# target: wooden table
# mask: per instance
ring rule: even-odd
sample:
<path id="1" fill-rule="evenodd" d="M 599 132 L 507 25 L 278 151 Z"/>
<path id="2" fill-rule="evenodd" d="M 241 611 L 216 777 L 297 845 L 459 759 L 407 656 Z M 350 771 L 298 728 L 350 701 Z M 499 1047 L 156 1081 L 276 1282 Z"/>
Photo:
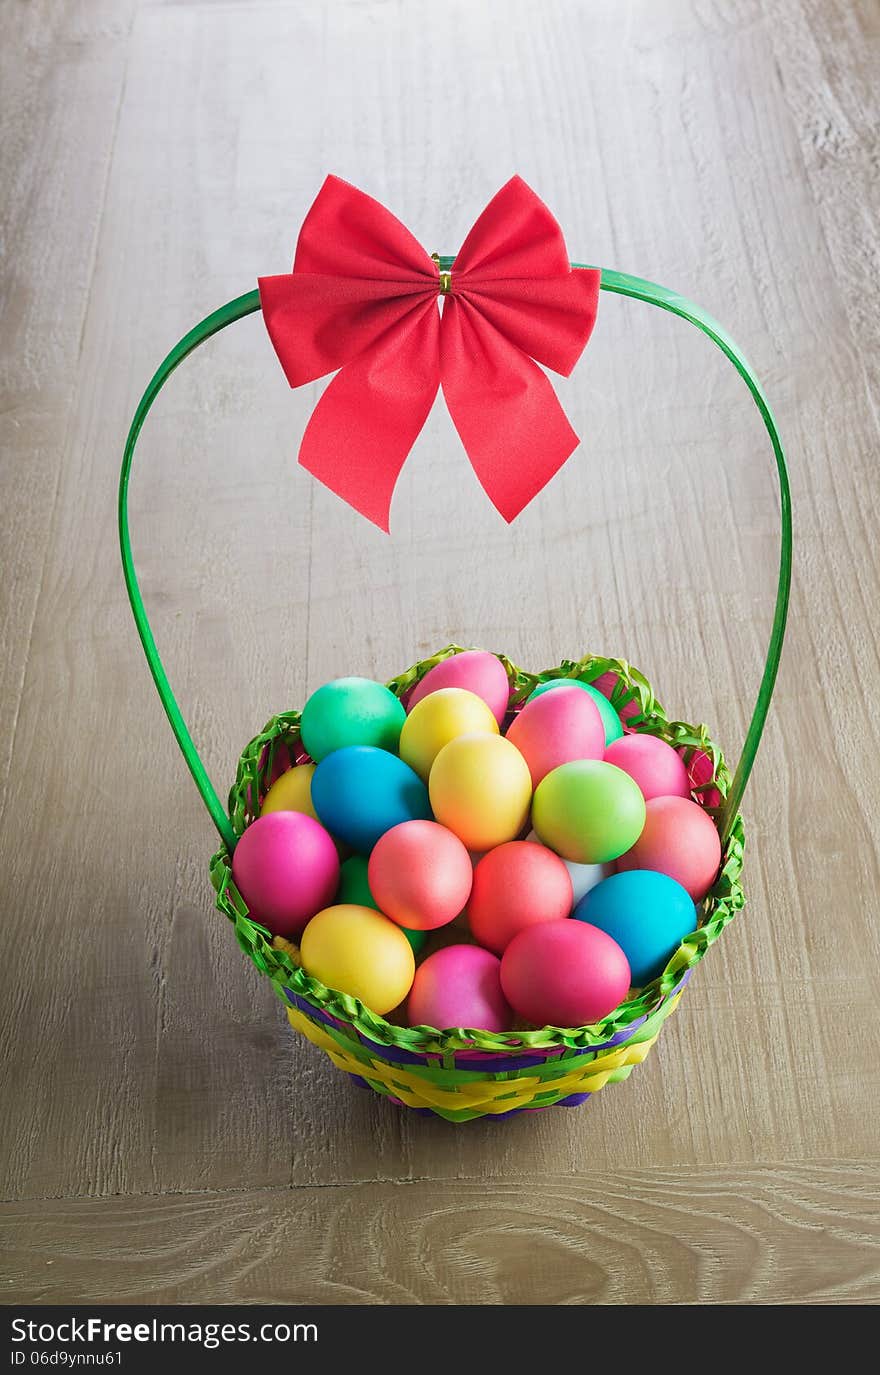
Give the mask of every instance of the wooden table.
<path id="1" fill-rule="evenodd" d="M 487 1303 L 870 1302 L 880 1295 L 878 1172 L 878 591 L 877 6 L 869 0 L 447 1 L 443 5 L 367 0 L 138 4 L 131 0 L 37 0 L 2 5 L 3 414 L 0 788 L 5 989 L 2 1007 L 2 1285 L 6 1302 L 207 1301 Z M 489 195 L 518 170 L 559 215 L 573 256 L 662 281 L 702 303 L 743 343 L 772 397 L 792 463 L 797 551 L 790 635 L 771 723 L 746 803 L 748 908 L 703 965 L 647 1065 L 585 1107 L 457 1128 L 408 1116 L 351 1087 L 314 1049 L 290 1035 L 281 1010 L 213 909 L 206 868 L 215 840 L 151 688 L 125 598 L 116 551 L 115 488 L 125 428 L 145 382 L 167 347 L 208 311 L 290 264 L 297 228 L 327 169 L 355 182 L 394 208 L 430 250 L 453 252 Z M 536 669 L 588 650 L 624 656 L 648 672 L 673 715 L 708 722 L 733 758 L 744 735 L 768 635 L 779 531 L 771 454 L 739 377 L 694 329 L 635 303 L 606 297 L 588 354 L 559 392 L 584 444 L 547 490 L 509 530 L 482 496 L 442 406 L 435 409 L 399 484 L 389 540 L 295 467 L 296 444 L 320 389 L 288 390 L 257 316 L 212 342 L 173 379 L 146 430 L 133 490 L 133 538 L 159 643 L 213 777 L 225 793 L 241 746 L 271 714 L 346 671 L 383 678 L 452 639 L 497 649 Z"/>

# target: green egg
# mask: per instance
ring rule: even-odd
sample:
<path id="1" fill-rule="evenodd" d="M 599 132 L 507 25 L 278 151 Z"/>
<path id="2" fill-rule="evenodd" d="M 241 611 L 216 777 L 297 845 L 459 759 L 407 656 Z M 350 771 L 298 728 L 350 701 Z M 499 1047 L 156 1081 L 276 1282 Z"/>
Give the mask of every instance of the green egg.
<path id="1" fill-rule="evenodd" d="M 645 824 L 646 806 L 641 790 L 632 778 L 614 765 L 597 760 L 577 760 L 559 766 L 546 775 L 535 790 L 532 812 L 532 825 L 540 840 L 558 853 L 563 859 L 580 864 L 603 864 L 615 859 L 631 848 L 639 837 Z"/>
<path id="2" fill-rule="evenodd" d="M 301 715 L 300 727 L 302 742 L 309 755 L 317 763 L 336 750 L 351 746 L 369 746 L 395 752 L 398 748 L 400 733 L 406 717 L 401 701 L 383 684 L 365 678 L 347 677 L 329 682 L 316 690 L 307 700 Z"/>
<path id="3" fill-rule="evenodd" d="M 336 904 L 352 904 L 380 910 L 370 890 L 368 879 L 368 859 L 362 855 L 353 855 L 341 864 L 339 885 L 335 900 Z M 423 949 L 429 933 L 426 931 L 401 928 L 415 955 Z"/>
<path id="4" fill-rule="evenodd" d="M 336 897 L 336 904 L 350 904 L 364 906 L 379 910 L 378 906 L 370 890 L 368 880 L 368 859 L 362 855 L 352 855 L 341 864 L 340 871 L 340 879 Z"/>
<path id="5" fill-rule="evenodd" d="M 529 696 L 529 701 L 549 690 L 563 686 L 576 686 L 586 691 L 594 700 L 601 716 L 605 732 L 605 745 L 609 745 L 624 734 L 621 720 L 608 699 L 594 686 L 573 678 L 558 678 L 539 684 Z"/>

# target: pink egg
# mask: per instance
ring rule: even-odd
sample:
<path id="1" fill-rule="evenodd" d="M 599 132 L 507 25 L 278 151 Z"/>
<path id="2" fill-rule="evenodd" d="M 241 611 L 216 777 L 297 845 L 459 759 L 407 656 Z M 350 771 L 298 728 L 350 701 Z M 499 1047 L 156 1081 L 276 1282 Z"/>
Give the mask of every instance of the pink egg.
<path id="1" fill-rule="evenodd" d="M 511 1028 L 513 1018 L 501 987 L 500 973 L 501 965 L 497 957 L 485 949 L 469 945 L 450 945 L 429 956 L 417 969 L 408 1001 L 407 1015 L 410 1026 L 427 1025 L 443 1030 L 457 1027 L 499 1032 Z"/>
<path id="2" fill-rule="evenodd" d="M 579 1027 L 592 1024 L 606 1016 L 625 998 L 630 986 L 630 968 L 623 950 L 609 935 L 588 923 L 567 919 L 528 927 L 515 936 L 505 951 L 501 963 L 501 983 L 504 994 L 514 1011 L 523 1019 L 537 1026 Z"/>
<path id="3" fill-rule="evenodd" d="M 369 888 L 381 911 L 401 926 L 413 930 L 431 930 L 451 922 L 463 909 L 470 894 L 473 877 L 471 857 L 460 839 L 444 826 L 430 820 L 411 820 L 396 825 L 381 836 L 371 852 L 368 868 Z"/>
<path id="4" fill-rule="evenodd" d="M 253 919 L 266 926 L 273 934 L 288 937 L 300 934 L 313 915 L 333 901 L 339 879 L 339 860 L 333 840 L 320 823 L 304 813 L 281 811 L 260 817 L 247 828 L 237 844 L 232 861 L 233 880 L 248 906 Z"/>
<path id="5" fill-rule="evenodd" d="M 602 759 L 605 748 L 605 729 L 599 710 L 589 694 L 579 687 L 560 687 L 536 697 L 525 705 L 508 728 L 507 737 L 523 755 L 531 773 L 533 787 L 537 787 L 546 774 L 562 764 L 581 759 Z"/>
<path id="6" fill-rule="evenodd" d="M 456 687 L 467 689 L 486 702 L 500 725 L 506 713 L 510 690 L 506 669 L 494 655 L 484 651 L 468 650 L 443 660 L 432 668 L 412 690 L 408 703 L 409 710 L 429 694 L 441 688 Z"/>
<path id="7" fill-rule="evenodd" d="M 720 839 L 712 819 L 693 801 L 679 797 L 657 797 L 647 802 L 645 824 L 639 840 L 616 861 L 618 870 L 646 869 L 661 872 L 674 879 L 684 887 L 695 903 L 701 901 L 716 880 L 721 858 Z"/>
<path id="8" fill-rule="evenodd" d="M 476 866 L 471 894 L 467 906 L 467 918 L 473 936 L 482 945 L 500 955 L 518 932 L 537 923 L 558 920 L 570 916 L 573 904 L 572 881 L 564 862 L 552 851 L 540 844 L 527 841 L 512 841 L 489 851 Z"/>
<path id="9" fill-rule="evenodd" d="M 661 738 L 648 734 L 637 733 L 626 735 L 612 742 L 605 750 L 605 761 L 615 765 L 631 776 L 638 785 L 646 800 L 661 796 L 676 796 L 689 799 L 690 789 L 686 767 L 674 748 Z"/>

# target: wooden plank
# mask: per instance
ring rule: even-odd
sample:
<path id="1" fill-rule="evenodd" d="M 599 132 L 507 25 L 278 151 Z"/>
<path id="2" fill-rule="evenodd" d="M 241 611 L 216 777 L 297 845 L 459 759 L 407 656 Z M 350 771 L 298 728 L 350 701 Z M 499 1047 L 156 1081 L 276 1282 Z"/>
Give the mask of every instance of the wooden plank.
<path id="1" fill-rule="evenodd" d="M 6 784 L 14 746 L 24 676 L 57 495 L 61 452 L 75 397 L 75 374 L 124 77 L 124 59 L 133 3 L 67 1 L 63 3 L 3 4 L 0 19 L 4 40 L 0 54 L 0 84 L 5 95 L 0 113 L 0 150 L 4 191 L 0 204 L 0 233 L 4 262 L 0 291 L 4 329 L 0 365 L 0 439 L 5 457 L 0 469 L 0 507 L 3 513 L 3 583 L 0 604 L 0 820 L 7 802 Z"/>
<path id="2" fill-rule="evenodd" d="M 4 1255 L 0 1283 L 6 1304 L 103 1302 L 107 1303 L 580 1304 L 773 1303 L 783 1294 L 789 1303 L 871 1303 L 880 1298 L 880 1221 L 875 1168 L 832 1160 L 818 1166 L 780 1162 L 765 1169 L 641 1170 L 601 1172 L 579 1179 L 555 1175 L 522 1184 L 471 1179 L 327 1188 L 279 1189 L 99 1200 L 28 1201 L 0 1208 Z"/>
<path id="3" fill-rule="evenodd" d="M 810 7 L 735 3 L 615 6 L 515 2 L 409 8 L 372 4 L 141 6 L 130 39 L 88 31 L 72 65 L 54 61 L 64 44 L 48 35 L 30 145 L 14 145 L 39 196 L 82 215 L 83 230 L 52 268 L 61 287 L 35 294 L 25 332 L 3 340 L 11 384 L 27 389 L 36 339 L 59 337 L 63 392 L 31 390 L 27 423 L 10 433 L 16 471 L 27 475 L 2 547 L 21 571 L 7 643 L 19 677 L 2 689 L 15 717 L 2 858 L 5 905 L 15 924 L 15 984 L 0 1014 L 0 1069 L 11 1105 L 0 1139 L 3 1188 L 17 1222 L 15 1293 L 74 1300 L 96 1276 L 102 1245 L 125 1262 L 99 1282 L 117 1297 L 284 1296 L 301 1219 L 323 1240 L 311 1299 L 445 1295 L 495 1300 L 528 1295 L 530 1247 L 545 1247 L 544 1300 L 627 1296 L 660 1299 L 864 1296 L 872 1283 L 857 1221 L 824 1265 L 811 1251 L 833 1204 L 876 1152 L 879 1063 L 875 1010 L 877 830 L 870 765 L 878 743 L 869 690 L 879 657 L 868 613 L 877 595 L 875 417 L 856 340 L 851 283 L 841 275 L 833 179 L 866 162 L 865 106 L 848 108 L 850 158 L 809 163 L 809 75 L 777 36 L 781 9 L 796 10 L 839 84 L 861 64 L 858 27 Z M 707 305 L 742 340 L 767 383 L 792 455 L 799 553 L 791 632 L 776 708 L 749 798 L 748 909 L 699 973 L 648 1065 L 585 1109 L 454 1129 L 399 1115 L 349 1084 L 286 1029 L 277 1006 L 212 910 L 205 865 L 214 841 L 151 690 L 122 593 L 114 546 L 114 483 L 128 417 L 156 360 L 198 317 L 290 261 L 297 224 L 328 168 L 384 199 L 431 249 L 452 250 L 495 188 L 516 168 L 557 210 L 575 254 L 670 283 Z M 386 675 L 451 638 L 502 649 L 535 668 L 588 648 L 620 653 L 647 670 L 674 714 L 708 720 L 732 755 L 746 725 L 767 634 L 778 534 L 769 454 L 739 379 L 693 330 L 637 305 L 605 299 L 593 344 L 561 398 L 585 442 L 577 457 L 509 531 L 482 498 L 442 408 L 432 416 L 400 484 L 388 541 L 292 466 L 297 441 L 319 389 L 287 391 L 257 319 L 230 330 L 178 373 L 149 423 L 132 501 L 135 545 L 159 643 L 222 794 L 241 745 L 270 714 L 340 672 Z M 107 190 L 89 162 L 80 205 L 53 138 L 62 110 L 79 110 L 90 150 L 109 130 L 125 51 L 128 71 Z M 607 1180 L 653 1165 L 665 1203 L 599 1213 Z M 409 1198 L 416 1246 L 381 1220 Z M 25 1200 L 137 1194 L 94 1206 Z M 709 1189 L 705 1206 L 686 1198 L 694 1173 Z M 764 1170 L 763 1161 L 783 1162 L 778 1198 Z M 58 484 L 51 524 L 44 517 L 45 482 Z M 88 232 L 96 234 L 91 275 L 81 275 Z M 24 226 L 32 201 L 19 193 L 12 210 Z M 36 230 L 25 285 L 38 278 Z M 661 1279 L 648 1273 L 646 1226 Z"/>

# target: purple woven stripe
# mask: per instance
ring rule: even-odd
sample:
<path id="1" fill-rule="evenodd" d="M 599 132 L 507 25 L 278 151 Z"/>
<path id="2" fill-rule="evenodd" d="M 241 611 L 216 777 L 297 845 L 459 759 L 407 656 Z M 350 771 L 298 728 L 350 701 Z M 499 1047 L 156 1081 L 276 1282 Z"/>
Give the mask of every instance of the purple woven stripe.
<path id="1" fill-rule="evenodd" d="M 286 987 L 285 992 L 288 999 L 292 1004 L 304 1013 L 312 1020 L 335 1029 L 342 1029 L 350 1031 L 350 1024 L 332 1016 L 322 1010 L 315 1007 L 312 1003 L 298 995 L 294 994 L 292 990 Z"/>

